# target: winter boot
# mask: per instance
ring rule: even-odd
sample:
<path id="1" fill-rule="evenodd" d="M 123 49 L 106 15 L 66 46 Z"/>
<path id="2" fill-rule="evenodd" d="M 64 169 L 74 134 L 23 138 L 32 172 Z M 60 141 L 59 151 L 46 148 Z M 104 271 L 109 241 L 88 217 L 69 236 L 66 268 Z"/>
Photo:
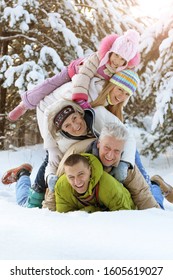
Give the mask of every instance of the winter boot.
<path id="1" fill-rule="evenodd" d="M 30 208 L 36 208 L 34 207 L 42 208 L 42 203 L 44 199 L 45 193 L 46 190 L 37 184 L 33 184 L 30 188 L 29 191 L 29 195 L 27 203 L 27 207 Z"/>
<path id="2" fill-rule="evenodd" d="M 155 175 L 151 177 L 151 181 L 154 182 L 159 185 L 165 198 L 170 202 L 173 203 L 173 187 L 164 181 L 162 177 L 158 175 Z"/>
<path id="3" fill-rule="evenodd" d="M 8 120 L 12 121 L 16 121 L 23 115 L 24 115 L 27 110 L 24 105 L 22 101 L 21 101 L 19 105 L 14 108 L 8 115 L 8 117 L 7 115 Z"/>
<path id="4" fill-rule="evenodd" d="M 26 164 L 23 164 L 18 167 L 11 169 L 6 172 L 5 173 L 2 177 L 1 180 L 3 184 L 8 185 L 6 184 L 11 184 L 15 182 L 17 182 L 17 181 L 21 175 L 27 175 L 29 176 L 31 174 L 32 170 L 32 166 L 30 164 L 24 163 Z"/>

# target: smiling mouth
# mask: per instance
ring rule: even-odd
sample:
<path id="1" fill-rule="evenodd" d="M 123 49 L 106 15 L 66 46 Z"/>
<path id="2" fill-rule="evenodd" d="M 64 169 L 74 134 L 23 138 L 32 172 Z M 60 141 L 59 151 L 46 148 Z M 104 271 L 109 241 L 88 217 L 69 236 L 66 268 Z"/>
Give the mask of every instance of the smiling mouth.
<path id="1" fill-rule="evenodd" d="M 117 68 L 119 66 L 113 63 L 113 67 Z"/>
<path id="2" fill-rule="evenodd" d="M 114 159 L 109 159 L 105 158 L 106 161 L 110 162 Z"/>
<path id="3" fill-rule="evenodd" d="M 81 189 L 84 185 L 83 183 L 81 186 L 77 186 L 75 185 L 76 188 Z"/>

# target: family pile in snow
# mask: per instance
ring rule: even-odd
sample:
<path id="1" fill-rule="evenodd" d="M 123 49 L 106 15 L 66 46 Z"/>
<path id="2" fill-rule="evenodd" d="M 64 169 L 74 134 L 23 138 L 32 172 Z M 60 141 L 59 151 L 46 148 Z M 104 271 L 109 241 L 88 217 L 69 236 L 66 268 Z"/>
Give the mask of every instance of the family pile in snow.
<path id="1" fill-rule="evenodd" d="M 26 163 L 7 171 L 1 179 L 3 184 L 10 184 L 16 182 L 16 199 L 18 204 L 25 207 L 32 207 L 47 208 L 53 211 L 64 212 L 83 210 L 89 213 L 97 211 L 140 210 L 154 207 L 164 210 L 163 201 L 164 197 L 173 204 L 173 188 L 158 175 L 150 178 L 141 162 L 140 156 L 136 148 L 136 142 L 132 133 L 124 124 L 123 111 L 129 100 L 136 90 L 139 83 L 139 78 L 135 69 L 140 62 L 139 45 L 140 36 L 136 30 L 128 30 L 122 35 L 113 34 L 107 36 L 101 41 L 98 51 L 84 58 L 80 58 L 73 61 L 59 73 L 43 82 L 32 90 L 25 92 L 21 96 L 22 102 L 8 114 L 8 119 L 15 122 L 29 109 L 36 109 L 38 124 L 46 152 L 46 157 L 39 169 L 33 185 L 29 179 L 33 167 Z"/>

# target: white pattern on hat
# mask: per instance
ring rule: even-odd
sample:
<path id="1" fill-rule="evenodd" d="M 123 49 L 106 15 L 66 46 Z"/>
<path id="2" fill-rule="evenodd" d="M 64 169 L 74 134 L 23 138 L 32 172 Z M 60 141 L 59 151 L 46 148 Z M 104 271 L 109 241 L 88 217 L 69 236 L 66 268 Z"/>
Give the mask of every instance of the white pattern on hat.
<path id="1" fill-rule="evenodd" d="M 140 37 L 138 32 L 134 30 L 130 29 L 123 35 L 118 37 L 112 45 L 111 49 L 108 51 L 101 61 L 99 65 L 99 67 L 100 67 L 107 64 L 106 63 L 109 61 L 109 54 L 112 53 L 112 52 L 117 54 L 127 61 L 126 65 L 117 68 L 117 72 L 123 70 L 127 65 L 129 61 L 133 58 L 134 58 L 138 51 L 139 41 L 139 39 Z"/>

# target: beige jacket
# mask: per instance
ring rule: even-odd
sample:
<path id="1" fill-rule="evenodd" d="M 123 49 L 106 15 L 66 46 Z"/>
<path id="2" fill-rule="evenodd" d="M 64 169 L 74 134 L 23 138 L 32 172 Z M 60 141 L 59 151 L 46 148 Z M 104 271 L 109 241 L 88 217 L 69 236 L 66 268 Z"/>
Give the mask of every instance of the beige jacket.
<path id="1" fill-rule="evenodd" d="M 149 186 L 140 172 L 137 166 L 135 165 L 135 166 L 133 169 L 129 169 L 127 178 L 126 179 L 123 183 L 123 184 L 129 191 L 133 200 L 133 201 L 139 210 L 142 210 L 150 208 L 160 208 L 159 204 L 157 203 L 150 190 L 150 188 Z"/>
<path id="2" fill-rule="evenodd" d="M 56 206 L 55 197 L 55 193 L 50 191 L 51 190 L 47 189 L 45 194 L 45 198 L 43 202 L 42 203 L 42 208 L 47 208 L 51 211 L 56 211 Z"/>
<path id="3" fill-rule="evenodd" d="M 101 78 L 99 79 L 103 79 L 103 77 L 99 76 L 97 73 L 97 69 L 99 65 L 100 61 L 99 60 L 98 53 L 96 52 L 94 53 L 85 59 L 82 65 L 78 67 L 78 73 L 72 77 L 72 82 L 73 86 L 72 91 L 73 96 L 73 100 L 75 100 L 75 94 L 78 93 L 77 95 L 81 94 L 84 95 L 90 96 L 89 90 L 91 81 L 94 76 L 97 76 Z M 106 81 L 104 80 L 103 80 L 104 82 Z M 90 97 L 89 100 L 90 102 Z"/>

